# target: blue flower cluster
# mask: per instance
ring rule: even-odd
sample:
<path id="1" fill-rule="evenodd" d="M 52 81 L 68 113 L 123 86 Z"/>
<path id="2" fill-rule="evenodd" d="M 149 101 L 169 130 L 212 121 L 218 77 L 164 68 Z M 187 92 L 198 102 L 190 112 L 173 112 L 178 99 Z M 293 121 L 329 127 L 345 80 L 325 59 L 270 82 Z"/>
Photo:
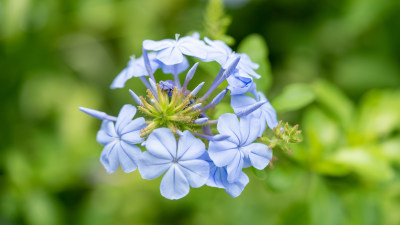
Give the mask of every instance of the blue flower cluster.
<path id="1" fill-rule="evenodd" d="M 188 195 L 190 187 L 197 188 L 205 185 L 224 189 L 232 197 L 238 197 L 250 180 L 242 168 L 252 167 L 261 170 L 268 165 L 272 157 L 272 150 L 265 144 L 260 141 L 267 127 L 272 129 L 278 126 L 276 112 L 262 93 L 257 91 L 253 80 L 261 77 L 255 71 L 258 67 L 246 54 L 233 52 L 223 41 L 206 39 L 201 40 L 197 33 L 190 36 L 180 37 L 158 41 L 148 40 L 143 41 L 143 55 L 138 58 L 131 57 L 126 68 L 121 71 L 111 84 L 111 88 L 123 88 L 127 80 L 135 77 L 140 79 L 147 88 L 148 101 L 129 89 L 131 95 L 138 106 L 124 105 L 117 118 L 100 111 L 81 107 L 80 110 L 96 118 L 103 120 L 101 127 L 97 134 L 97 141 L 105 146 L 99 159 L 108 173 L 114 173 L 120 165 L 123 171 L 128 173 L 137 169 L 144 179 L 154 179 L 163 175 L 160 186 L 161 195 L 169 199 L 178 199 Z M 188 84 L 194 75 L 199 63 L 195 63 L 188 71 L 182 86 L 178 75 L 190 68 L 188 57 L 194 57 L 196 61 L 220 63 L 221 68 L 213 82 L 202 96 L 197 96 L 204 82 L 192 90 L 188 90 Z M 231 106 L 235 113 L 226 113 L 215 119 L 207 110 L 217 106 L 229 91 Z M 157 80 L 155 74 L 159 68 L 165 74 L 172 74 L 174 80 Z M 222 90 L 212 100 L 207 101 L 216 89 Z M 143 115 L 134 119 L 138 108 Z M 224 80 L 228 82 L 228 87 L 221 87 Z"/>

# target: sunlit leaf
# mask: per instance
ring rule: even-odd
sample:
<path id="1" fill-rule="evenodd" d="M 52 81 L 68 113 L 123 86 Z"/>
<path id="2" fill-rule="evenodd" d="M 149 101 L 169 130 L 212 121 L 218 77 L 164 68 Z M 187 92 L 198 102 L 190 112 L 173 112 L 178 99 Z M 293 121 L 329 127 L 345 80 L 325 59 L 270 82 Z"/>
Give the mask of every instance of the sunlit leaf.
<path id="1" fill-rule="evenodd" d="M 286 86 L 280 95 L 273 99 L 272 104 L 275 108 L 278 113 L 281 113 L 300 109 L 306 106 L 315 100 L 315 95 L 313 91 L 309 85 L 305 84 L 292 84 L 287 86 Z"/>

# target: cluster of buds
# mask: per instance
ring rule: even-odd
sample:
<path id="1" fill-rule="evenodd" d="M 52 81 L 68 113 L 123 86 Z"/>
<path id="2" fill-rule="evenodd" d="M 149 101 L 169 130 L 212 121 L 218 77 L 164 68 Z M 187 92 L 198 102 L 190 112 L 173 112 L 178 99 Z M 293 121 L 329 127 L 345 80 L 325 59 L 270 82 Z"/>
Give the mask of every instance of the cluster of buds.
<path id="1" fill-rule="evenodd" d="M 292 153 L 292 151 L 289 147 L 289 143 L 290 144 L 300 143 L 302 140 L 300 136 L 302 131 L 298 129 L 300 125 L 296 124 L 296 125 L 292 127 L 286 122 L 283 126 L 283 121 L 279 121 L 278 125 L 272 129 L 272 133 L 273 133 L 272 137 L 268 138 L 269 137 L 262 137 L 258 138 L 264 143 L 267 144 L 270 149 L 279 148 L 285 151 Z"/>

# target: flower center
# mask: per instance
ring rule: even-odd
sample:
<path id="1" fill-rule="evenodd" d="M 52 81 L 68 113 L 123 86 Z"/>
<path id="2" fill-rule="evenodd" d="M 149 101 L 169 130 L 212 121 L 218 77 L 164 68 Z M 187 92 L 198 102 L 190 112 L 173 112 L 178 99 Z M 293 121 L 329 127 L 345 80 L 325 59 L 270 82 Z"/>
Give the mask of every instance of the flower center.
<path id="1" fill-rule="evenodd" d="M 177 158 L 173 158 L 172 161 L 172 163 L 178 163 L 179 159 Z"/>
<path id="2" fill-rule="evenodd" d="M 141 137 L 147 136 L 149 134 L 155 129 L 161 127 L 168 127 L 174 132 L 186 130 L 192 131 L 194 132 L 199 129 L 203 125 L 194 124 L 194 122 L 202 112 L 200 110 L 193 107 L 197 102 L 195 98 L 192 94 L 185 93 L 181 90 L 179 90 L 175 87 L 173 87 L 172 91 L 165 87 L 167 83 L 163 83 L 161 87 L 158 83 L 156 93 L 154 93 L 148 89 L 147 92 L 149 101 L 146 101 L 143 97 L 139 97 L 143 103 L 143 106 L 138 106 L 139 110 L 149 117 L 147 122 L 148 126 L 141 131 Z"/>

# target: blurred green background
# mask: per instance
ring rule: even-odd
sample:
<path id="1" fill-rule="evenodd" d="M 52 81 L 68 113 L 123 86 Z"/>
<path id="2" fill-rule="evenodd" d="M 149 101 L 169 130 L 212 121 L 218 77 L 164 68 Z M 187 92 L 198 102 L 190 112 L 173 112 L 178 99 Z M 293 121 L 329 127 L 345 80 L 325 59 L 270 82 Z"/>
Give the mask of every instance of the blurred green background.
<path id="1" fill-rule="evenodd" d="M 226 1 L 225 11 L 230 17 L 224 17 L 216 5 L 207 8 L 208 1 L 198 0 L 0 0 L 0 115 L 2 119 L 0 133 L 0 224 L 56 225 L 63 224 L 274 224 L 352 225 L 400 224 L 400 1 L 391 0 L 247 0 Z M 159 179 L 150 181 L 142 179 L 137 171 L 127 174 L 119 171 L 111 175 L 107 174 L 98 161 L 102 147 L 94 139 L 101 122 L 78 112 L 79 105 L 116 114 L 124 103 L 133 103 L 126 89 L 109 90 L 109 86 L 114 78 L 125 66 L 131 54 L 140 55 L 142 40 L 173 38 L 175 33 L 187 34 L 193 30 L 231 42 L 233 48 L 248 54 L 261 65 L 259 72 L 264 76 L 257 84 L 267 95 L 278 112 L 279 118 L 294 124 L 299 123 L 303 133 L 304 142 L 292 147 L 294 154 L 275 151 L 276 161 L 263 171 L 245 170 L 250 177 L 250 182 L 239 198 L 231 198 L 223 190 L 206 187 L 190 190 L 188 197 L 175 201 L 164 199 L 159 193 Z M 205 65 L 196 79 L 210 81 L 209 68 Z M 130 80 L 126 86 L 143 94 L 144 88 L 136 81 Z"/>

